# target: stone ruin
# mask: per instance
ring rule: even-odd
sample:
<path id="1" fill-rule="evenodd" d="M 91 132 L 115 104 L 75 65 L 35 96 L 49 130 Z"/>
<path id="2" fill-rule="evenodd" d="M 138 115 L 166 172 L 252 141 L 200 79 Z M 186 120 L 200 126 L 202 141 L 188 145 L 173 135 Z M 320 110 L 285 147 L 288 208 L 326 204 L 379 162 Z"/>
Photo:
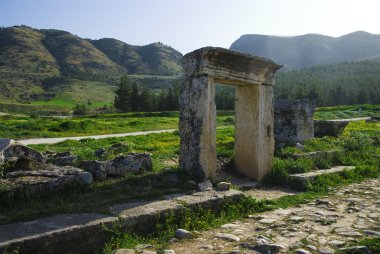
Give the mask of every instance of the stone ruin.
<path id="1" fill-rule="evenodd" d="M 234 159 L 237 170 L 250 178 L 260 180 L 271 170 L 274 147 L 274 133 L 273 94 L 274 74 L 281 67 L 268 59 L 263 58 L 219 48 L 206 47 L 194 51 L 184 56 L 182 60 L 184 75 L 180 93 L 180 121 L 179 125 L 180 139 L 179 162 L 181 168 L 200 178 L 207 178 L 213 176 L 216 170 L 216 107 L 214 99 L 215 93 L 215 83 L 219 83 L 236 86 L 235 99 L 235 136 Z"/>
<path id="2" fill-rule="evenodd" d="M 310 101 L 306 99 L 301 99 L 299 100 L 275 100 L 274 105 L 274 133 L 275 141 L 276 145 L 285 144 L 291 144 L 302 143 L 306 140 L 314 137 L 314 127 L 313 116 L 315 109 L 315 103 Z"/>
<path id="3" fill-rule="evenodd" d="M 150 154 L 146 153 L 130 153 L 122 155 L 116 151 L 115 158 L 108 160 L 99 160 L 81 161 L 79 166 L 76 156 L 72 156 L 69 151 L 59 153 L 47 152 L 43 154 L 32 148 L 23 145 L 14 140 L 4 138 L 0 138 L 0 183 L 7 191 L 12 191 L 25 189 L 30 194 L 45 192 L 62 190 L 74 184 L 84 185 L 88 185 L 92 183 L 93 179 L 100 181 L 106 180 L 107 178 L 122 177 L 129 173 L 138 174 L 142 172 L 150 171 L 153 169 Z M 103 147 L 104 153 L 114 153 L 114 150 L 119 148 L 120 143 L 116 143 L 109 148 L 107 152 Z"/>

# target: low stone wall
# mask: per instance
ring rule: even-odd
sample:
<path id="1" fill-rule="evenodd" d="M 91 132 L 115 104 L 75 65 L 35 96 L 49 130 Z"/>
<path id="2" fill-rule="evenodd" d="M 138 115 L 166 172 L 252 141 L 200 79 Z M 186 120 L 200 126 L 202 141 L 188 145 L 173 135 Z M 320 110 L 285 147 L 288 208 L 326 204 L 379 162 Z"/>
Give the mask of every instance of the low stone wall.
<path id="1" fill-rule="evenodd" d="M 288 100 L 275 100 L 274 105 L 274 129 L 275 143 L 276 145 L 283 144 L 291 144 L 302 143 L 306 140 L 314 137 L 314 129 L 313 116 L 315 109 L 315 104 L 305 99 L 300 100 L 296 100 L 292 101 Z"/>
<path id="2" fill-rule="evenodd" d="M 104 244 L 112 235 L 108 229 L 112 229 L 117 226 L 127 232 L 132 232 L 147 233 L 155 224 L 159 222 L 168 214 L 179 214 L 187 209 L 197 209 L 197 207 L 218 209 L 222 204 L 228 200 L 238 202 L 245 195 L 241 192 L 235 190 L 221 191 L 210 190 L 210 191 L 197 192 L 190 195 L 182 194 L 178 194 L 166 196 L 164 200 L 158 200 L 121 204 L 113 206 L 109 210 L 111 215 L 93 214 L 64 214 L 48 218 L 44 218 L 26 222 L 21 222 L 0 226 L 0 253 L 7 251 L 10 253 L 17 249 L 21 253 L 52 253 L 56 254 L 71 253 L 95 253 L 103 248 Z"/>

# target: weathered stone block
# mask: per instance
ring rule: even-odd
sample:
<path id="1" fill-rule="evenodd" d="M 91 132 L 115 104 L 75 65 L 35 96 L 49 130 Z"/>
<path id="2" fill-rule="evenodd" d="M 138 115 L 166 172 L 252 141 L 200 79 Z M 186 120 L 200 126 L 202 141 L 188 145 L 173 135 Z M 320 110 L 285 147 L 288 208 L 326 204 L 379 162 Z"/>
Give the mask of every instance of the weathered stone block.
<path id="1" fill-rule="evenodd" d="M 305 99 L 300 100 L 296 100 L 292 101 L 288 100 L 275 100 L 274 105 L 274 128 L 275 142 L 278 146 L 278 144 L 291 144 L 302 143 L 306 140 L 314 137 L 314 127 L 313 116 L 315 109 L 315 104 Z"/>
<path id="2" fill-rule="evenodd" d="M 44 162 L 44 158 L 43 155 L 34 149 L 31 148 L 23 145 L 14 140 L 10 139 L 0 138 L 0 166 L 4 163 L 10 160 L 24 159 L 27 160 L 39 162 Z"/>

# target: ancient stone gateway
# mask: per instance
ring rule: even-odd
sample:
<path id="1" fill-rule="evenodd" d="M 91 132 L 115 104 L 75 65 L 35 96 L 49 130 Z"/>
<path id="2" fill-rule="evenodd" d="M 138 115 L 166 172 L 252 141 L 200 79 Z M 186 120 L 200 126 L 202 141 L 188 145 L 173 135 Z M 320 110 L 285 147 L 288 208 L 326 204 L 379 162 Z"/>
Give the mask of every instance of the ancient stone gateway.
<path id="1" fill-rule="evenodd" d="M 207 47 L 196 50 L 184 56 L 182 60 L 184 75 L 180 93 L 180 121 L 179 125 L 180 139 L 179 163 L 181 168 L 190 172 L 196 177 L 207 178 L 213 175 L 216 169 L 216 108 L 214 100 L 215 90 L 214 82 L 236 86 L 235 99 L 235 140 L 234 157 L 237 170 L 249 177 L 260 181 L 266 173 L 271 169 L 274 147 L 273 91 L 274 75 L 277 69 L 281 67 L 270 60 L 224 49 Z"/>

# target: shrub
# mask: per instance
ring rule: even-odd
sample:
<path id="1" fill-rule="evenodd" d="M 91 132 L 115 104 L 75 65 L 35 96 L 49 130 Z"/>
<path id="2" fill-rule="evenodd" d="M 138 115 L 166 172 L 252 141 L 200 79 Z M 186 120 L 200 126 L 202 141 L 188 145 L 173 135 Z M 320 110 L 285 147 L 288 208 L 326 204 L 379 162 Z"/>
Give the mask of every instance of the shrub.
<path id="1" fill-rule="evenodd" d="M 87 106 L 84 104 L 77 104 L 73 109 L 73 115 L 85 115 L 87 112 Z"/>
<path id="2" fill-rule="evenodd" d="M 361 151 L 365 149 L 366 149 L 373 144 L 373 141 L 370 136 L 366 133 L 365 133 L 358 131 L 353 131 L 355 132 L 350 132 L 349 135 L 341 137 L 341 141 L 342 145 L 346 150 L 351 151 Z"/>

